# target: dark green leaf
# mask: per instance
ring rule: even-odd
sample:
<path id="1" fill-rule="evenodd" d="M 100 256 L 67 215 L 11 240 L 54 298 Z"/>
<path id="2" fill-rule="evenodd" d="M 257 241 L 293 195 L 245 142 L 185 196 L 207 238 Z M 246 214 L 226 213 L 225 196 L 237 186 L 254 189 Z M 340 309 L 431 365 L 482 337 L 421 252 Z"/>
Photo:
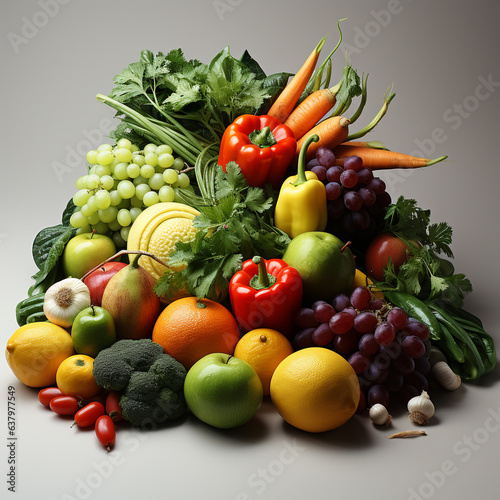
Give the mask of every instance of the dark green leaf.
<path id="1" fill-rule="evenodd" d="M 75 212 L 76 208 L 72 198 L 68 201 L 68 202 L 64 211 L 63 210 L 62 219 L 62 224 L 69 227 L 71 215 Z"/>
<path id="2" fill-rule="evenodd" d="M 256 78 L 260 80 L 265 79 L 266 75 L 265 73 L 255 59 L 251 56 L 247 50 L 245 50 L 240 59 L 240 60 L 250 71 L 254 73 Z"/>
<path id="3" fill-rule="evenodd" d="M 62 234 L 66 233 L 68 227 L 62 224 L 60 224 L 55 226 L 44 228 L 36 235 L 32 245 L 32 255 L 35 263 L 39 269 L 43 269 L 46 260 L 54 244 Z"/>
<path id="4" fill-rule="evenodd" d="M 61 258 L 67 242 L 74 236 L 76 229 L 68 226 L 64 232 L 56 239 L 42 267 L 32 278 L 36 281 L 30 288 L 28 292 L 30 296 L 36 291 L 37 292 L 45 291 L 54 283 Z"/>

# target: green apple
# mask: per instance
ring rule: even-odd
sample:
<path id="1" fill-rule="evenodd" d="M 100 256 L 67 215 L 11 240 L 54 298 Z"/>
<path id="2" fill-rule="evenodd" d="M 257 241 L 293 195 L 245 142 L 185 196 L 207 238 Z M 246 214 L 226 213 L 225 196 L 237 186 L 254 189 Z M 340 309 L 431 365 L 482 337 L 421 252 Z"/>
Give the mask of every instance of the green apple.
<path id="1" fill-rule="evenodd" d="M 62 258 L 63 270 L 64 274 L 69 277 L 81 278 L 89 271 L 116 253 L 116 248 L 112 239 L 105 235 L 90 233 L 82 233 L 70 239 L 66 245 Z"/>
<path id="2" fill-rule="evenodd" d="M 111 346 L 116 340 L 116 333 L 114 321 L 110 313 L 101 307 L 95 306 L 91 306 L 84 309 L 76 316 L 72 326 L 71 333 L 75 352 L 79 354 L 84 354 L 95 358 L 101 350 Z"/>
<path id="3" fill-rule="evenodd" d="M 283 256 L 285 262 L 299 271 L 303 281 L 303 292 L 305 300 L 311 304 L 317 300 L 331 301 L 336 294 L 349 292 L 353 282 L 355 273 L 355 264 L 354 257 L 350 249 L 338 237 L 326 232 L 306 232 L 295 237 L 289 244 Z"/>
<path id="4" fill-rule="evenodd" d="M 194 415 L 203 422 L 215 427 L 225 429 L 241 426 L 250 420 L 255 414 L 261 405 L 263 397 L 263 390 L 261 381 L 255 370 L 245 361 L 223 353 L 213 353 L 205 356 L 196 362 L 187 373 L 184 385 L 184 392 L 186 403 Z"/>

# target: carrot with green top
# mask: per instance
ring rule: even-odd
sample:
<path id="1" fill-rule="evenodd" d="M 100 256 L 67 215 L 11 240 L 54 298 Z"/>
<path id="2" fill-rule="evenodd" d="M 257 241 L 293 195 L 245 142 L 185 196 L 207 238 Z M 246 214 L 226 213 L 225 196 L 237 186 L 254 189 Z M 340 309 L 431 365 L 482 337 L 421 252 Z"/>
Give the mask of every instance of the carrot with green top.
<path id="1" fill-rule="evenodd" d="M 309 95 L 300 105 L 296 107 L 287 119 L 284 124 L 290 128 L 294 134 L 295 138 L 298 140 L 321 120 L 326 114 L 336 104 L 336 95 L 338 88 L 334 87 L 318 90 Z"/>
<path id="2" fill-rule="evenodd" d="M 285 123 L 293 132 L 297 141 L 301 138 L 323 118 L 338 102 L 340 111 L 333 115 L 340 115 L 342 110 L 346 110 L 349 106 L 353 97 L 360 94 L 362 90 L 359 84 L 359 77 L 351 66 L 347 65 L 344 69 L 342 78 L 334 87 L 330 88 L 319 89 L 311 94 L 294 109 L 288 118 Z"/>
<path id="3" fill-rule="evenodd" d="M 302 66 L 278 97 L 267 114 L 277 118 L 282 123 L 284 123 L 292 111 L 313 73 L 321 51 L 327 38 L 323 37 Z"/>
<path id="4" fill-rule="evenodd" d="M 318 135 L 320 140 L 312 144 L 307 148 L 306 161 L 308 161 L 315 156 L 316 150 L 321 147 L 333 148 L 346 140 L 348 133 L 349 119 L 339 116 L 335 116 L 323 120 L 305 134 L 297 143 L 296 158 L 298 158 L 302 145 L 306 139 L 312 135 Z"/>
<path id="5" fill-rule="evenodd" d="M 395 169 L 404 168 L 408 169 L 413 168 L 419 168 L 432 165 L 446 159 L 447 155 L 434 159 L 429 159 L 408 155 L 403 153 L 370 147 L 341 144 L 333 148 L 336 159 L 336 165 L 343 166 L 344 159 L 350 156 L 359 156 L 363 161 L 363 167 L 373 170 Z"/>

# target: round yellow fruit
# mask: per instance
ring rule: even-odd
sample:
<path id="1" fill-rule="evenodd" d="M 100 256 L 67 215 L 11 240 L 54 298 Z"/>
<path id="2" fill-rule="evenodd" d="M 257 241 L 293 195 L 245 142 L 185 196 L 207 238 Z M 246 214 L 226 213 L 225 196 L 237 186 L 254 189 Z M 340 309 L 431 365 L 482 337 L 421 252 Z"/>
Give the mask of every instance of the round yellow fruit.
<path id="1" fill-rule="evenodd" d="M 127 250 L 140 250 L 152 253 L 165 263 L 174 250 L 177 242 L 188 242 L 194 239 L 197 230 L 193 225 L 193 218 L 200 213 L 195 209 L 184 204 L 176 202 L 162 202 L 151 206 L 142 212 L 132 224 L 127 242 Z M 150 273 L 156 281 L 165 274 L 166 267 L 151 258 L 145 256 L 140 259 L 140 265 Z M 181 270 L 183 266 L 178 266 L 170 270 L 175 271 Z M 135 258 L 132 253 L 130 259 Z"/>
<path id="2" fill-rule="evenodd" d="M 97 395 L 102 389 L 98 386 L 92 373 L 94 358 L 81 354 L 76 354 L 64 360 L 60 365 L 57 371 L 56 378 L 57 386 L 63 394 L 70 396 L 80 397 L 84 399 L 90 398 Z"/>
<path id="3" fill-rule="evenodd" d="M 281 333 L 275 330 L 266 328 L 260 328 L 247 332 L 238 342 L 234 351 L 234 356 L 245 361 L 252 366 L 259 376 L 263 387 L 264 395 L 270 395 L 270 384 L 271 378 L 277 366 L 288 356 L 293 353 L 293 347 L 287 338 Z"/>
<path id="4" fill-rule="evenodd" d="M 15 376 L 24 384 L 31 387 L 43 387 L 53 385 L 56 380 L 56 373 L 61 363 L 70 356 L 74 354 L 73 342 L 69 333 L 59 326 L 46 322 L 33 322 L 20 327 L 14 333 L 7 342 L 6 349 L 6 359 Z"/>
<path id="5" fill-rule="evenodd" d="M 350 364 L 340 355 L 328 349 L 320 347 L 310 347 L 295 352 L 284 359 L 275 370 L 271 380 L 270 389 L 270 395 L 273 402 L 282 418 L 291 425 L 302 430 L 315 433 L 327 431 L 340 427 L 348 421 L 354 414 L 358 406 L 360 395 L 360 388 L 357 376 Z"/>

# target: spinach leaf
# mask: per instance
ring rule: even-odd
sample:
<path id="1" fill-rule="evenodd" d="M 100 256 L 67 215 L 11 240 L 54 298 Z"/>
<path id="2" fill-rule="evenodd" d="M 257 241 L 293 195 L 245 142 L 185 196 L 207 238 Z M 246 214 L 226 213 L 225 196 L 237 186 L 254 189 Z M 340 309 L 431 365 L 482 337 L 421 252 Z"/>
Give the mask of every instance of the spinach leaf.
<path id="1" fill-rule="evenodd" d="M 62 223 L 65 227 L 70 225 L 70 221 L 71 215 L 75 212 L 76 208 L 72 198 L 68 201 L 68 202 L 64 211 L 63 210 L 62 219 Z"/>
<path id="2" fill-rule="evenodd" d="M 58 238 L 67 231 L 68 227 L 62 224 L 56 225 L 42 229 L 36 236 L 33 242 L 32 251 L 33 258 L 35 263 L 40 270 L 43 269 L 45 262 L 47 259 L 51 249 Z"/>
<path id="3" fill-rule="evenodd" d="M 60 260 L 67 242 L 74 236 L 76 229 L 72 227 L 65 227 L 64 232 L 60 234 L 54 242 L 43 264 L 43 266 L 36 274 L 31 277 L 36 281 L 28 290 L 28 295 L 31 296 L 36 293 L 45 292 L 56 280 L 57 274 L 59 267 Z"/>
<path id="4" fill-rule="evenodd" d="M 256 79 L 262 80 L 266 78 L 266 74 L 256 60 L 251 56 L 246 49 L 243 54 L 240 59 L 240 60 L 249 70 L 255 74 Z"/>
<path id="5" fill-rule="evenodd" d="M 32 255 L 35 263 L 39 269 L 43 269 L 44 264 L 55 241 L 64 233 L 65 233 L 70 224 L 70 218 L 76 208 L 72 199 L 70 199 L 62 215 L 62 223 L 60 224 L 42 229 L 36 236 L 32 245 Z"/>

